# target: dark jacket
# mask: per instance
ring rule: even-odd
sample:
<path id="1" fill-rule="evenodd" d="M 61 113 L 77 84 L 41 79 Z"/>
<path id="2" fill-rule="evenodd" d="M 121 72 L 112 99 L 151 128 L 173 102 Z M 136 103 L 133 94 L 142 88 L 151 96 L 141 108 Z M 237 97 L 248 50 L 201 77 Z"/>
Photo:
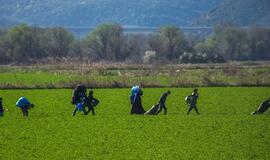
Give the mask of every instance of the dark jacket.
<path id="1" fill-rule="evenodd" d="M 197 93 L 193 92 L 192 95 L 191 104 L 197 104 L 197 100 L 199 97 L 199 93 Z"/>
<path id="2" fill-rule="evenodd" d="M 168 95 L 167 91 L 166 93 L 163 93 L 159 101 L 160 105 L 161 103 L 164 104 L 165 104 L 166 99 Z"/>
<path id="3" fill-rule="evenodd" d="M 0 101 L 0 112 L 3 113 L 4 112 L 3 108 L 2 101 Z"/>

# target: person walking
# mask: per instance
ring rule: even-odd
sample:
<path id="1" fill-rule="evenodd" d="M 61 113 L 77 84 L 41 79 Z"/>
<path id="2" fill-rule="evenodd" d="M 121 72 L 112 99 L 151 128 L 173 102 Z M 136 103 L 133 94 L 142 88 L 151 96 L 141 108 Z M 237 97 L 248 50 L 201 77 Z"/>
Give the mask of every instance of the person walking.
<path id="1" fill-rule="evenodd" d="M 198 89 L 194 89 L 194 91 L 193 91 L 191 96 L 189 96 L 189 100 L 190 99 L 188 103 L 189 109 L 187 113 L 189 116 L 189 114 L 193 108 L 199 116 L 199 114 L 200 114 L 197 107 L 197 101 L 199 97 Z"/>
<path id="2" fill-rule="evenodd" d="M 169 90 L 167 92 L 163 93 L 159 101 L 159 109 L 156 114 L 158 115 L 163 109 L 164 111 L 164 115 L 168 114 L 167 113 L 167 108 L 165 103 L 167 98 L 171 93 Z"/>
<path id="3" fill-rule="evenodd" d="M 85 104 L 88 108 L 88 111 L 86 112 L 87 114 L 92 111 L 92 115 L 95 115 L 95 112 L 94 107 L 98 105 L 99 104 L 99 100 L 95 98 L 94 99 L 93 92 L 94 94 L 93 90 L 90 90 L 89 93 L 88 97 L 86 97 L 85 101 L 84 99 Z"/>
<path id="4" fill-rule="evenodd" d="M 143 93 L 142 89 L 138 86 L 133 86 L 131 90 L 130 101 L 131 105 L 131 109 L 130 114 L 132 115 L 136 114 L 138 115 L 142 115 L 146 112 L 143 107 L 142 105 L 142 101 L 141 97 L 143 94 Z"/>

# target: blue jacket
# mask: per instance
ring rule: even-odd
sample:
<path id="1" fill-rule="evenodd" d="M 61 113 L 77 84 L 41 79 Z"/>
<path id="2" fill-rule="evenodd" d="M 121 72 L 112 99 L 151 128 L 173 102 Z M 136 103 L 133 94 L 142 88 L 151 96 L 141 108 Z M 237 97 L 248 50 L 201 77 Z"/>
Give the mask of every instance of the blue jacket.
<path id="1" fill-rule="evenodd" d="M 27 98 L 26 97 L 22 97 L 16 102 L 16 106 L 19 107 L 25 107 L 29 105 L 30 104 L 31 104 Z"/>

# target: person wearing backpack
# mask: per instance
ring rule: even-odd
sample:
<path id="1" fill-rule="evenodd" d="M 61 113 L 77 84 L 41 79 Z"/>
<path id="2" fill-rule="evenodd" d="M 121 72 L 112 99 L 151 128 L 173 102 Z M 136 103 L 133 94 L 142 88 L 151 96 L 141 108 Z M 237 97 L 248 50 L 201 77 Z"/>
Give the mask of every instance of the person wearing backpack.
<path id="1" fill-rule="evenodd" d="M 86 86 L 82 85 L 78 85 L 73 91 L 72 95 L 71 104 L 76 105 L 77 103 L 81 103 L 82 102 L 82 98 L 85 97 L 86 97 Z"/>
<path id="2" fill-rule="evenodd" d="M 142 104 L 141 95 L 142 97 L 143 93 L 142 89 L 138 86 L 133 86 L 131 90 L 130 101 L 131 105 L 131 109 L 130 113 L 131 115 L 136 114 L 141 115 L 145 113 L 146 112 L 143 107 Z"/>
<path id="3" fill-rule="evenodd" d="M 85 110 L 84 103 L 83 105 L 83 100 L 87 98 L 86 93 L 86 86 L 82 85 L 78 85 L 74 90 L 72 95 L 71 104 L 75 105 L 74 109 L 72 113 L 72 116 L 76 116 L 75 115 L 77 111 L 82 111 L 84 114 L 85 115 L 87 114 Z"/>
<path id="4" fill-rule="evenodd" d="M 189 107 L 187 114 L 189 115 L 189 114 L 193 108 L 199 116 L 199 114 L 200 114 L 197 107 L 197 100 L 199 97 L 198 89 L 194 89 L 194 90 L 191 95 L 185 98 L 185 100 Z"/>

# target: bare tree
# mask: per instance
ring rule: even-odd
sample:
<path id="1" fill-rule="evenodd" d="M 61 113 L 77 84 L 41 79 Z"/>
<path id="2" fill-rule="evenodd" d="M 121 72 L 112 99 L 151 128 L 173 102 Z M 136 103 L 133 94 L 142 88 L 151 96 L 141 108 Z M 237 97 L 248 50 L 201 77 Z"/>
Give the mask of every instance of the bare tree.
<path id="1" fill-rule="evenodd" d="M 101 59 L 103 59 L 111 61 L 115 61 L 122 60 L 123 58 L 123 51 L 122 49 L 124 37 L 123 36 L 123 30 L 121 26 L 117 24 L 103 24 L 99 26 L 96 29 L 88 35 L 85 40 L 88 43 L 89 47 L 93 49 L 99 57 Z"/>
<path id="2" fill-rule="evenodd" d="M 184 36 L 180 29 L 178 27 L 174 26 L 164 26 L 166 27 L 161 27 L 159 30 L 159 37 L 164 51 L 163 51 L 166 56 L 168 60 L 172 61 L 173 60 L 178 59 L 181 53 L 181 48 L 184 43 Z"/>

